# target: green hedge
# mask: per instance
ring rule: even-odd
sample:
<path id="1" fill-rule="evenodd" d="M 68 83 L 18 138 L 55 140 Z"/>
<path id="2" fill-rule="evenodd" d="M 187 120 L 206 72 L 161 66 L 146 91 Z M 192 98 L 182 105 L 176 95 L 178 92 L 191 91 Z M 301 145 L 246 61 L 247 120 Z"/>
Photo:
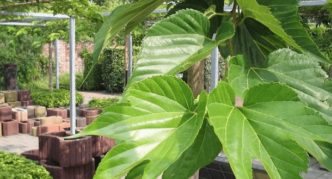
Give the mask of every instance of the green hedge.
<path id="1" fill-rule="evenodd" d="M 99 64 L 96 64 L 90 75 L 88 77 L 84 83 L 81 87 L 82 90 L 99 90 L 103 89 L 103 83 L 101 75 L 101 64 L 97 63 Z M 83 57 L 84 63 L 84 67 L 83 79 L 85 79 L 94 63 L 93 59 L 92 54 L 87 51 L 85 48 L 81 54 L 82 59 Z M 82 82 L 78 85 L 80 86 L 83 81 L 80 81 Z"/>
<path id="2" fill-rule="evenodd" d="M 38 165 L 33 161 L 27 159 L 22 156 L 17 155 L 15 154 L 0 152 L 0 178 L 3 179 L 50 179 L 52 178 L 48 172 L 45 168 L 39 165 Z"/>
<path id="3" fill-rule="evenodd" d="M 113 93 L 119 93 L 123 91 L 124 87 L 125 78 L 124 80 L 125 75 L 124 68 L 124 58 L 125 52 L 124 54 L 124 49 L 106 49 L 104 53 L 104 58 L 102 66 L 102 74 L 101 74 L 105 87 L 106 90 Z"/>
<path id="4" fill-rule="evenodd" d="M 117 103 L 119 99 L 115 98 L 109 98 L 105 99 L 94 99 L 89 102 L 89 107 L 94 108 L 99 108 L 104 109 L 102 108 L 108 107 L 116 103 L 116 101 Z"/>
<path id="5" fill-rule="evenodd" d="M 44 106 L 49 108 L 50 107 L 66 107 L 70 105 L 70 94 L 69 90 L 59 89 L 61 90 L 54 90 L 51 92 L 47 90 L 42 90 L 32 91 L 31 96 L 34 103 L 34 104 Z M 76 93 L 76 104 L 82 104 L 83 100 L 82 94 Z"/>

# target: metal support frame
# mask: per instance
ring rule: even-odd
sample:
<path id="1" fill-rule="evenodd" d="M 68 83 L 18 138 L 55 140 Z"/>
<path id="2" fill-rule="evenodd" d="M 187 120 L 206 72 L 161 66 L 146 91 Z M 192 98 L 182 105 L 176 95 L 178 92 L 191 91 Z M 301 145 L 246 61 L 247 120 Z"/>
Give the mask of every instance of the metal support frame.
<path id="1" fill-rule="evenodd" d="M 132 76 L 133 66 L 133 38 L 131 32 L 128 37 L 128 79 Z"/>
<path id="2" fill-rule="evenodd" d="M 76 90 L 75 71 L 75 59 L 76 54 L 75 49 L 76 45 L 75 44 L 75 29 L 76 24 L 75 19 L 74 17 L 70 17 L 70 24 L 69 22 L 70 28 L 70 40 L 69 38 L 70 46 L 70 100 L 70 112 L 71 134 L 73 134 L 73 136 L 76 132 Z"/>
<path id="3" fill-rule="evenodd" d="M 211 74 L 210 91 L 211 91 L 215 88 L 217 87 L 219 80 L 219 52 L 218 47 L 217 47 L 213 49 L 211 55 Z M 215 40 L 216 36 L 216 34 L 213 35 L 213 40 Z"/>
<path id="4" fill-rule="evenodd" d="M 59 89 L 60 83 L 59 75 L 60 65 L 59 50 L 59 40 L 55 40 L 54 42 L 55 52 L 55 58 L 56 64 L 55 62 L 56 68 L 56 89 Z"/>

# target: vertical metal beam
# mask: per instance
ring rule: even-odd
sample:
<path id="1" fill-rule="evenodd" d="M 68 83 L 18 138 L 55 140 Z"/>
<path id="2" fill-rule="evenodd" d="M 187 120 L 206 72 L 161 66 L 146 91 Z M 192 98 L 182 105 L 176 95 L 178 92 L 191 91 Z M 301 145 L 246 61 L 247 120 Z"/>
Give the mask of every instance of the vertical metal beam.
<path id="1" fill-rule="evenodd" d="M 56 89 L 59 89 L 60 82 L 59 77 L 60 61 L 59 56 L 59 40 L 55 40 L 54 43 L 55 48 L 55 52 L 56 68 Z"/>
<path id="2" fill-rule="evenodd" d="M 133 38 L 131 32 L 128 37 L 129 38 L 128 41 L 128 79 L 132 76 L 133 66 Z"/>
<path id="3" fill-rule="evenodd" d="M 52 44 L 53 43 L 49 42 L 49 70 L 48 68 L 49 76 L 49 90 L 52 91 L 53 91 L 53 51 Z"/>
<path id="4" fill-rule="evenodd" d="M 75 19 L 74 17 L 70 17 L 69 22 L 70 20 L 70 40 L 69 38 L 70 46 L 70 116 L 71 130 L 71 134 L 73 134 L 73 136 L 76 132 L 76 91 L 75 72 L 75 46 L 76 48 L 75 41 Z"/>
<path id="5" fill-rule="evenodd" d="M 211 78 L 210 87 L 210 91 L 214 89 L 218 85 L 219 77 L 219 60 L 218 47 L 217 47 L 212 50 L 211 59 Z M 213 37 L 214 40 L 216 38 L 216 34 L 214 34 Z"/>

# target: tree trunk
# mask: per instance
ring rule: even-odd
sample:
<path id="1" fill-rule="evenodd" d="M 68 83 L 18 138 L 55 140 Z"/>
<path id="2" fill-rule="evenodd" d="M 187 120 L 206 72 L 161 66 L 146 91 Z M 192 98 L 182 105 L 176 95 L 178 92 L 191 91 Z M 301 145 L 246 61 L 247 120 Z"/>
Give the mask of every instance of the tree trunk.
<path id="1" fill-rule="evenodd" d="M 189 86 L 190 86 L 193 91 L 193 93 L 195 97 L 199 95 L 202 90 L 204 90 L 204 61 L 202 61 L 194 65 L 189 69 L 188 70 L 187 82 Z"/>
<path id="2" fill-rule="evenodd" d="M 126 35 L 125 38 L 125 47 L 124 54 L 125 52 L 124 58 L 125 56 L 124 61 L 125 59 L 124 64 L 124 69 L 125 85 L 126 85 L 129 79 L 128 74 L 128 70 L 129 56 L 128 54 L 129 50 L 128 45 L 129 47 L 129 35 Z"/>

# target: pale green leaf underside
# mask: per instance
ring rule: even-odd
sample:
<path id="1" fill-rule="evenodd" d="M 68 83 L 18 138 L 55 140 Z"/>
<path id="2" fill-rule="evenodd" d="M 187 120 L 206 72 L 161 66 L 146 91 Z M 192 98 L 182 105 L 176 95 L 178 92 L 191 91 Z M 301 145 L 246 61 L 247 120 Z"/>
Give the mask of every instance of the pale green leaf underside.
<path id="1" fill-rule="evenodd" d="M 234 33 L 234 26 L 229 22 L 224 22 L 219 30 L 221 35 L 214 41 L 208 36 L 210 28 L 210 23 L 208 18 L 198 11 L 192 10 L 182 10 L 154 25 L 148 32 L 146 37 L 143 41 L 142 50 L 139 57 L 131 79 L 129 83 L 131 84 L 149 77 L 166 74 L 169 75 L 174 75 L 187 69 L 197 62 L 203 59 L 210 54 L 212 49 L 222 42 L 232 37 Z"/>
<path id="2" fill-rule="evenodd" d="M 95 178 L 120 178 L 130 173 L 127 178 L 135 177 L 139 175 L 146 179 L 156 178 L 160 175 L 178 159 L 194 142 L 203 124 L 206 105 L 206 94 L 202 93 L 197 104 L 194 103 L 194 99 L 190 88 L 182 81 L 174 77 L 162 76 L 147 79 L 133 85 L 126 92 L 126 100 L 130 101 L 128 105 L 120 104 L 110 107 L 94 122 L 78 135 L 101 135 L 116 139 L 120 143 L 108 153 L 98 168 Z"/>
<path id="3" fill-rule="evenodd" d="M 209 120 L 221 142 L 224 150 L 230 162 L 232 168 L 237 178 L 252 178 L 252 160 L 257 159 L 261 161 L 264 167 L 272 179 L 279 178 L 301 178 L 300 173 L 307 170 L 308 157 L 305 150 L 301 147 L 299 137 L 302 141 L 323 141 L 331 143 L 332 139 L 332 127 L 328 125 L 324 119 L 316 115 L 316 113 L 309 109 L 303 104 L 297 101 L 297 94 L 287 87 L 277 84 L 270 84 L 260 85 L 250 89 L 245 97 L 244 103 L 244 107 L 238 108 L 226 101 L 220 96 L 233 96 L 235 92 L 225 83 L 221 83 L 217 89 L 213 91 L 209 98 L 208 110 L 210 118 Z"/>
<path id="4" fill-rule="evenodd" d="M 237 95 L 243 96 L 243 92 L 256 84 L 270 82 L 279 82 L 287 84 L 297 92 L 301 100 L 318 111 L 330 122 L 332 122 L 332 81 L 328 77 L 327 73 L 323 70 L 319 64 L 319 59 L 313 56 L 298 54 L 288 49 L 283 49 L 275 52 L 269 55 L 268 67 L 264 68 L 258 68 L 252 67 L 246 70 L 242 65 L 234 64 L 231 65 L 228 79 L 235 90 L 236 88 Z"/>

